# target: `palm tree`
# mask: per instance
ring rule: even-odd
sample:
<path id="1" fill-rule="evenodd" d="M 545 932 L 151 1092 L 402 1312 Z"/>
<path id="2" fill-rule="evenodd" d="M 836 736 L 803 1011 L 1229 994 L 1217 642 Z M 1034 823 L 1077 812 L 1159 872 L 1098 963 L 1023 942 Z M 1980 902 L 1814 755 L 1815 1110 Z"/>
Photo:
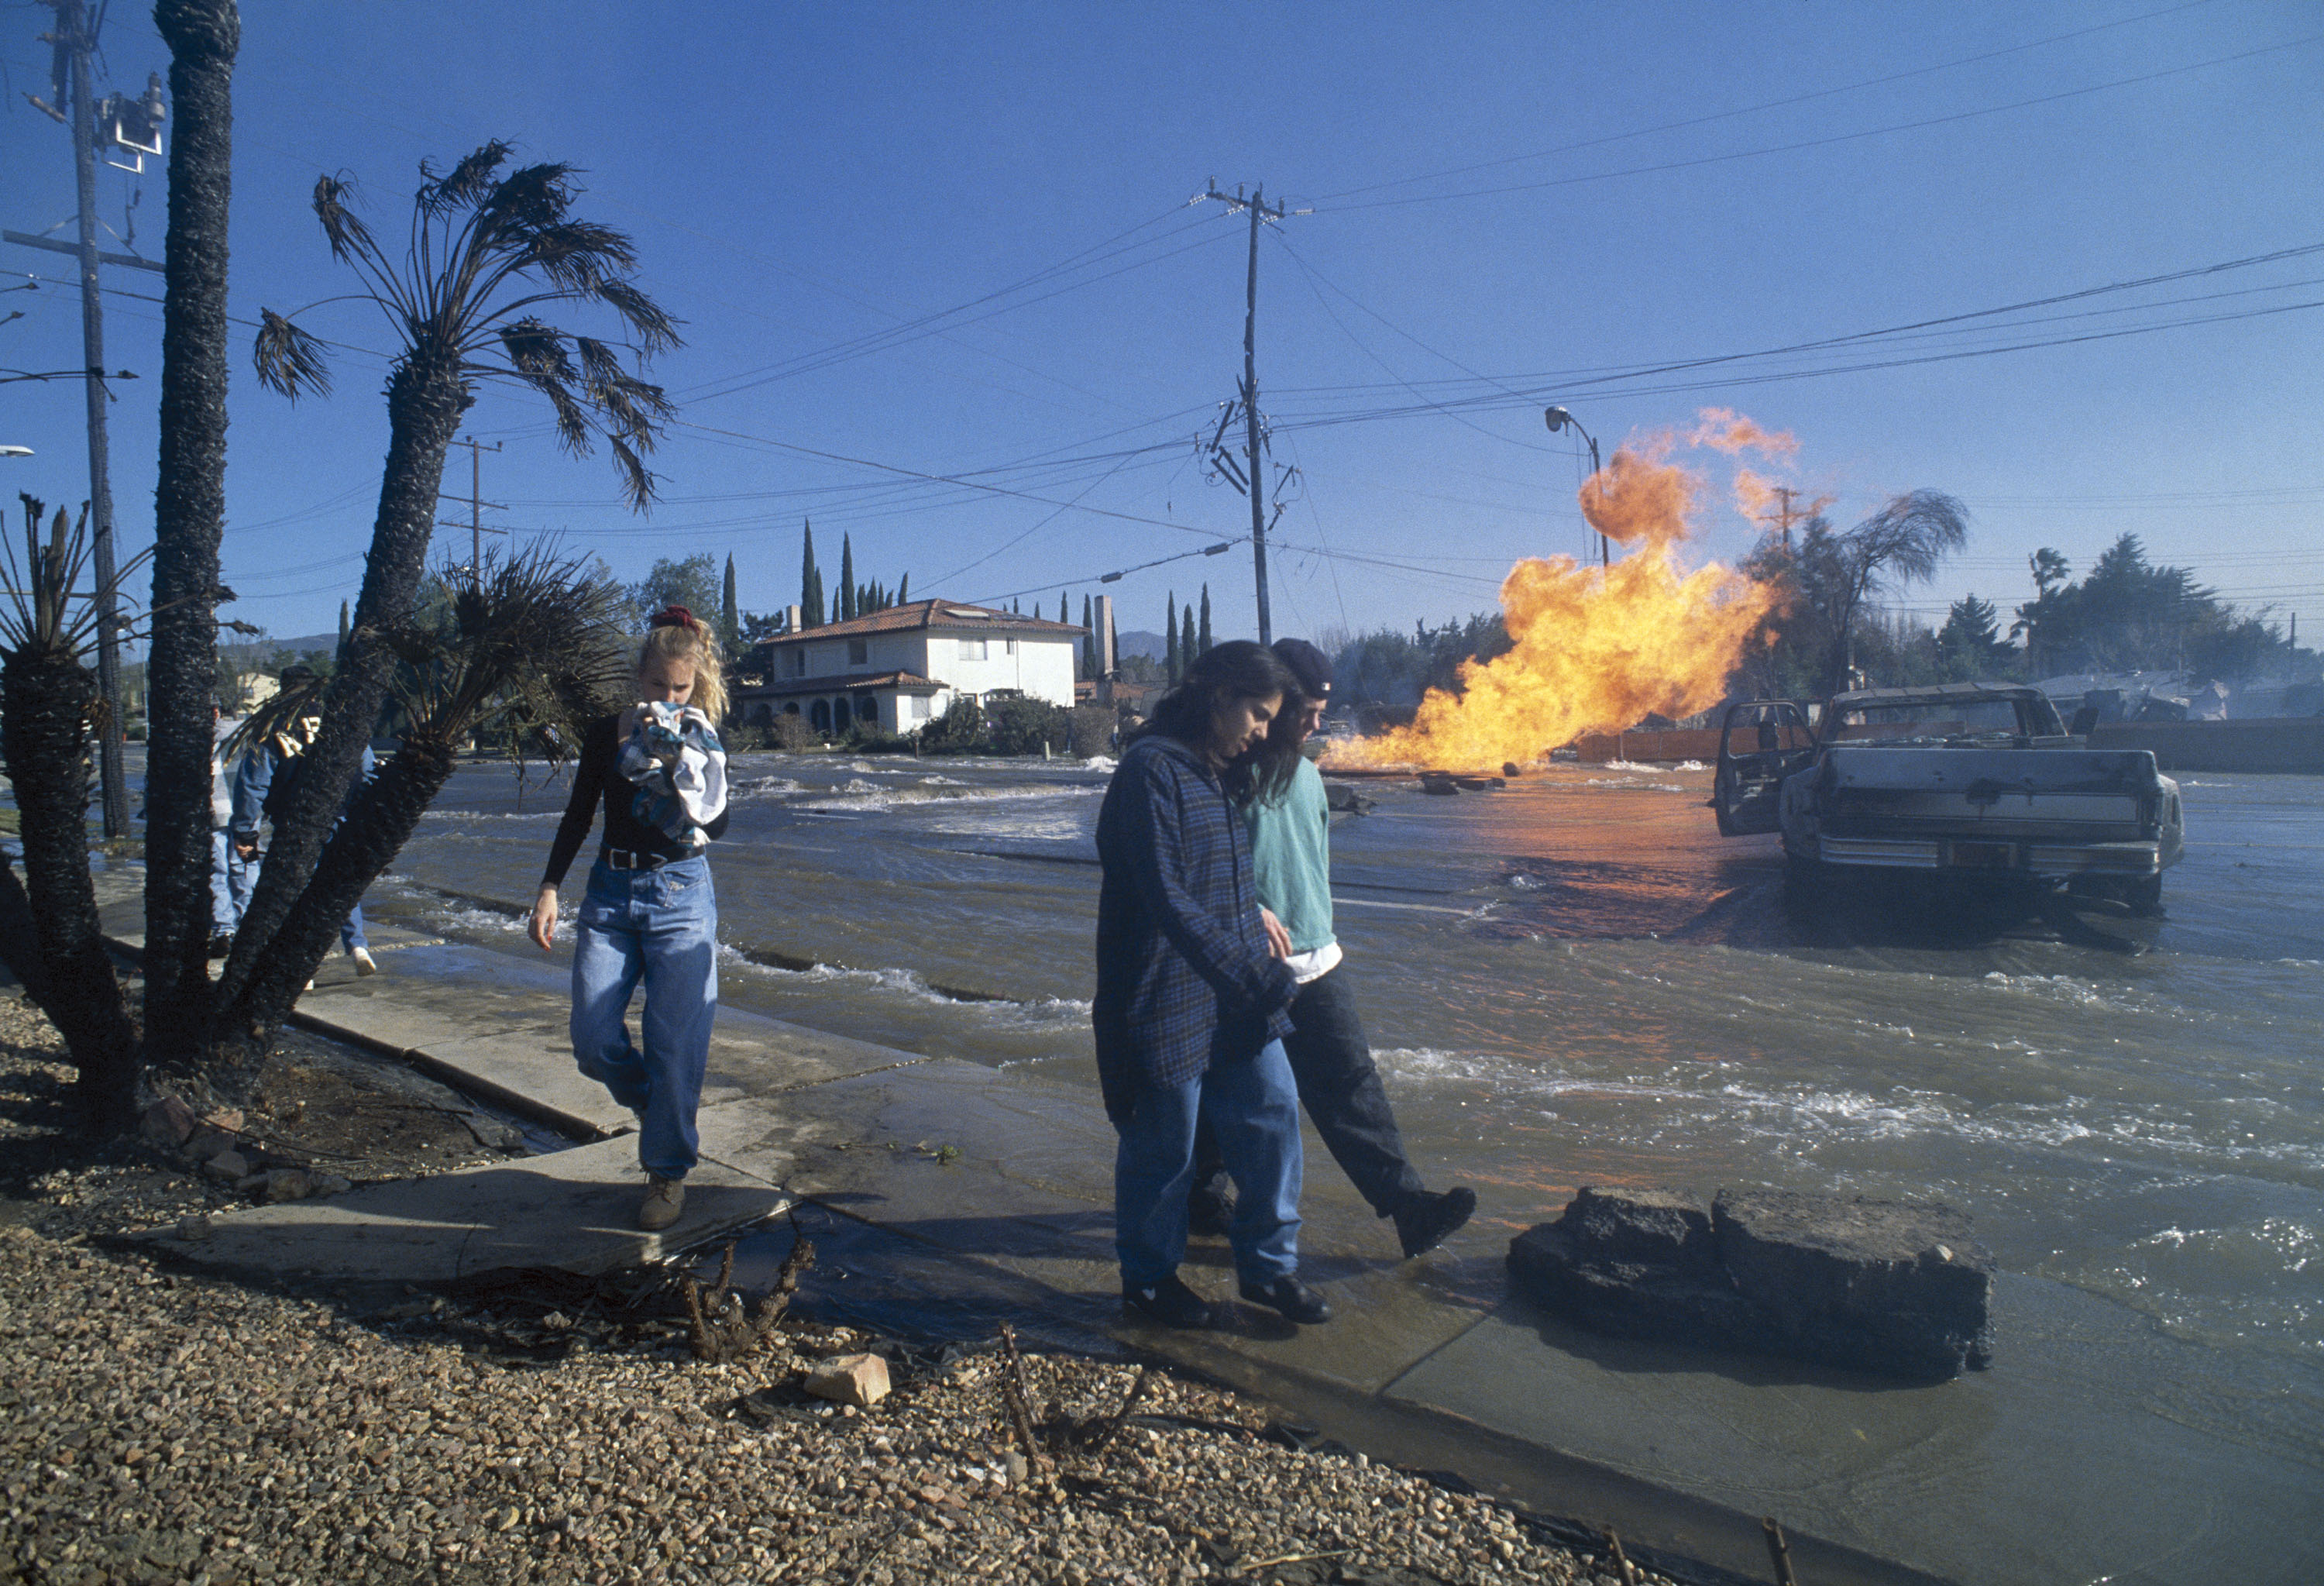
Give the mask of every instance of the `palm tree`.
<path id="1" fill-rule="evenodd" d="M 146 1027 L 161 1045 L 200 1029 L 199 1001 L 207 994 L 211 848 L 210 766 L 226 427 L 228 208 L 231 185 L 231 80 L 240 37 L 235 0 L 160 0 L 154 20 L 171 52 L 172 138 L 171 146 L 151 650 L 149 663 L 146 823 Z"/>
<path id="2" fill-rule="evenodd" d="M 78 1090 L 93 1123 L 109 1132 L 134 1118 L 137 1037 L 104 944 L 88 859 L 89 744 L 102 703 L 87 658 L 99 615 L 97 600 L 75 592 L 89 558 L 87 506 L 75 525 L 60 507 L 44 546 L 40 536 L 44 504 L 25 494 L 23 501 L 26 558 L 20 568 L 12 545 L 1 535 L 11 604 L 0 612 L 0 736 L 17 807 L 26 879 L 21 890 L 11 870 L 0 892 L 0 953 L 64 1037 L 79 1074 Z"/>
<path id="3" fill-rule="evenodd" d="M 294 995 L 324 949 L 291 975 L 271 945 L 318 878 L 317 861 L 354 778 L 398 662 L 392 637 L 411 616 L 431 536 L 445 456 L 480 381 L 504 378 L 530 386 L 550 403 L 562 443 L 577 455 L 605 440 L 634 509 L 650 505 L 655 480 L 643 463 L 672 408 L 661 390 L 626 368 L 616 345 L 555 327 L 539 316 L 552 306 L 582 306 L 610 311 L 630 339 L 625 348 L 638 363 L 680 344 L 674 320 L 633 282 L 634 250 L 624 234 L 571 216 L 574 169 L 551 162 L 503 171 L 512 150 L 494 140 L 440 174 L 426 163 L 401 258 L 390 253 L 354 211 L 351 179 L 320 177 L 311 200 L 335 257 L 357 272 L 364 289 L 353 296 L 378 306 L 402 343 L 386 389 L 392 433 L 370 551 L 346 651 L 325 695 L 322 724 L 273 843 L 218 987 L 218 1006 L 236 1009 L 243 1028 L 265 1032 L 289 1010 L 288 994 L 254 1002 L 246 994 L 263 954 Z M 285 316 L 263 310 L 254 355 L 264 383 L 289 396 L 329 389 L 321 344 Z"/>
<path id="4" fill-rule="evenodd" d="M 611 708 L 632 660 L 620 636 L 626 600 L 621 586 L 590 562 L 539 547 L 503 561 L 492 558 L 472 576 L 445 569 L 429 580 L 421 611 L 387 633 L 387 650 L 400 663 L 395 702 L 406 724 L 397 751 L 356 794 L 257 969 L 223 1015 L 222 1028 L 231 1035 L 271 1029 L 328 950 L 349 910 L 392 861 L 453 769 L 456 746 L 475 734 L 508 733 L 559 759 L 579 745 L 587 721 Z M 291 698 L 254 715 L 243 733 L 263 737 L 309 705 Z"/>

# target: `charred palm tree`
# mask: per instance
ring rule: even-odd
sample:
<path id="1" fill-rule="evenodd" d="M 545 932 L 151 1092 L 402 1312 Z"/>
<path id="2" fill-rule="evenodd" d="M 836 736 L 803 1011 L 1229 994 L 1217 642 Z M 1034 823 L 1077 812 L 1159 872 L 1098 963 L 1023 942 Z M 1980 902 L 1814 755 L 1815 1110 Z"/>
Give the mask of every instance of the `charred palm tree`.
<path id="1" fill-rule="evenodd" d="M 263 1042 L 335 943 L 341 921 L 392 860 L 448 777 L 457 744 L 472 736 L 521 725 L 558 759 L 578 745 L 586 722 L 610 707 L 630 666 L 618 630 L 623 598 L 620 587 L 582 561 L 540 548 L 463 577 L 439 573 L 421 612 L 386 634 L 388 649 L 402 664 L 397 698 L 408 724 L 397 750 L 347 805 L 344 819 L 326 843 L 310 881 L 273 936 L 269 951 L 223 1021 L 228 1037 Z M 262 735 L 303 706 L 296 700 L 254 717 L 245 731 Z"/>
<path id="2" fill-rule="evenodd" d="M 312 203 L 336 258 L 354 268 L 402 343 L 387 383 L 391 438 L 371 548 L 347 645 L 327 692 L 321 728 L 274 841 L 216 995 L 238 1028 L 272 1028 L 304 978 L 269 974 L 263 1002 L 253 991 L 258 964 L 277 962 L 273 938 L 304 900 L 396 669 L 395 634 L 411 619 L 429 542 L 446 452 L 481 380 L 503 377 L 530 386 L 549 401 L 565 447 L 586 454 L 600 436 L 608 443 L 633 507 L 648 506 L 654 483 L 643 462 L 671 409 L 662 392 L 625 367 L 678 345 L 675 322 L 633 282 L 634 251 L 622 233 L 568 216 L 575 194 L 571 167 L 540 163 L 506 171 L 510 147 L 495 140 L 441 174 L 427 165 L 400 259 L 354 213 L 352 182 L 328 175 L 317 181 Z M 328 389 L 320 343 L 285 317 L 264 311 L 254 354 L 262 380 L 288 395 Z M 629 339 L 620 345 L 566 332 L 540 318 L 552 306 L 590 306 L 611 314 Z M 388 790 L 366 791 L 348 823 L 392 815 Z M 418 775 L 423 747 L 392 787 Z"/>
<path id="3" fill-rule="evenodd" d="M 156 497 L 146 800 L 146 1027 L 161 1056 L 189 1052 L 205 1022 L 210 909 L 212 702 L 217 668 L 216 603 L 221 598 L 218 554 L 224 512 L 228 331 L 226 300 L 232 74 L 240 38 L 235 0 L 159 0 L 154 21 L 171 51 L 172 118 L 160 409 L 160 466 Z"/>
<path id="4" fill-rule="evenodd" d="M 12 873 L 0 899 L 12 918 L 0 933 L 0 949 L 64 1037 L 78 1073 L 78 1088 L 92 1124 L 109 1132 L 134 1119 L 138 1038 L 103 941 L 88 859 L 89 747 L 102 705 L 96 678 L 86 660 L 98 616 L 97 603 L 75 592 L 89 558 L 86 507 L 77 525 L 59 508 L 44 545 L 40 535 L 43 503 L 23 495 L 26 558 L 23 567 L 4 535 L 11 606 L 0 612 L 0 737 L 18 809 L 27 881 L 20 891 Z"/>

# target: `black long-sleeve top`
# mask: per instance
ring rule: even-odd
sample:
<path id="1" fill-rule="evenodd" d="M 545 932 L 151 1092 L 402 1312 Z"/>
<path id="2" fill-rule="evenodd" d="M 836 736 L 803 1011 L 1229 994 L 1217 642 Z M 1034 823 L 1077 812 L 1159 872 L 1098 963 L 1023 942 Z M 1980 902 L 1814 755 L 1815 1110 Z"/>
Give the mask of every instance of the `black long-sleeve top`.
<path id="1" fill-rule="evenodd" d="M 690 857 L 696 850 L 638 818 L 632 809 L 637 788 L 616 770 L 621 743 L 616 715 L 607 715 L 591 724 L 585 734 L 568 806 L 557 832 L 542 885 L 559 886 L 595 819 L 597 805 L 603 800 L 605 847 L 656 855 L 673 860 Z M 728 825 L 728 812 L 723 810 L 702 829 L 713 840 L 722 837 Z"/>

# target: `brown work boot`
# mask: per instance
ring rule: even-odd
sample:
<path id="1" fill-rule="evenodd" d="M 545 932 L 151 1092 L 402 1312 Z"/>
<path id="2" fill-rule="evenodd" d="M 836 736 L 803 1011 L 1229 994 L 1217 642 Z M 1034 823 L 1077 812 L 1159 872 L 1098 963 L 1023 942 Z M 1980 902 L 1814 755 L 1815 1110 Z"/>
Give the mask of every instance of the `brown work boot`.
<path id="1" fill-rule="evenodd" d="M 685 1188 L 683 1181 L 650 1175 L 649 1187 L 638 1214 L 638 1228 L 647 1231 L 660 1231 L 672 1226 L 680 1217 L 684 1206 Z"/>

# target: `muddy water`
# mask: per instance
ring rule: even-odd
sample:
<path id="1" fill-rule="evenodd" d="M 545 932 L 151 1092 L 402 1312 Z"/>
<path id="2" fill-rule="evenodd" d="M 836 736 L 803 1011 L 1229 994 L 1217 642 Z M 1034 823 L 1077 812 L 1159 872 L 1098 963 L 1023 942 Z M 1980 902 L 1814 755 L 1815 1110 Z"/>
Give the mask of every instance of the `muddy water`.
<path id="1" fill-rule="evenodd" d="M 1366 783 L 1379 807 L 1334 832 L 1339 929 L 1406 1138 L 1433 1181 L 1476 1184 L 1489 1216 L 1522 1228 L 1584 1181 L 1750 1184 L 1944 1198 L 1969 1211 L 2004 1268 L 2088 1290 L 2216 1353 L 2210 1386 L 2189 1389 L 2188 1419 L 2324 1472 L 2324 779 L 2183 777 L 2190 852 L 2165 882 L 2166 917 L 2146 928 L 2103 917 L 2009 917 L 1906 897 L 1863 901 L 1826 917 L 1786 912 L 1774 840 L 1717 838 L 1701 770 L 1559 767 L 1489 794 L 1428 798 L 1409 784 Z M 728 999 L 787 1019 L 914 1050 L 1021 1065 L 1093 1087 L 1086 1003 L 1097 876 L 1090 839 L 1105 772 L 1062 764 L 741 756 L 732 830 L 716 853 Z M 388 915 L 510 945 L 512 920 L 445 898 L 528 899 L 562 802 L 563 788 L 523 789 L 499 768 L 462 770 L 373 903 Z"/>

